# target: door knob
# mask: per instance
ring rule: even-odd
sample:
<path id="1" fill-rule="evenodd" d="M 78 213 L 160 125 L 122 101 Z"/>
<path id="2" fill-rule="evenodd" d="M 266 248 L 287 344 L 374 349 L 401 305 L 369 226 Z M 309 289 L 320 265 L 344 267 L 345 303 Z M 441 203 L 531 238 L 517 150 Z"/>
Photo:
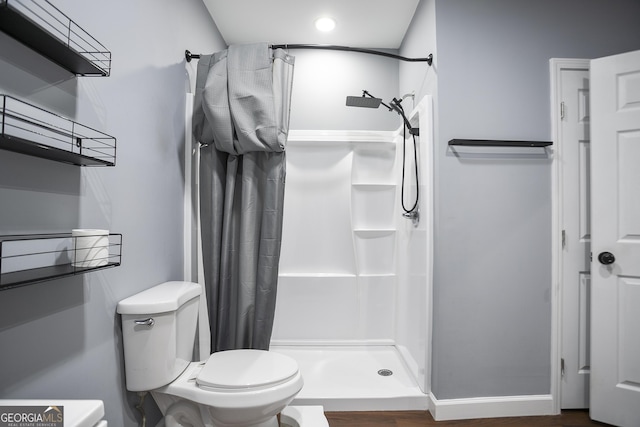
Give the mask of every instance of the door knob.
<path id="1" fill-rule="evenodd" d="M 612 253 L 608 252 L 601 252 L 598 256 L 598 260 L 601 264 L 605 265 L 609 265 L 614 263 L 615 261 L 615 257 Z"/>

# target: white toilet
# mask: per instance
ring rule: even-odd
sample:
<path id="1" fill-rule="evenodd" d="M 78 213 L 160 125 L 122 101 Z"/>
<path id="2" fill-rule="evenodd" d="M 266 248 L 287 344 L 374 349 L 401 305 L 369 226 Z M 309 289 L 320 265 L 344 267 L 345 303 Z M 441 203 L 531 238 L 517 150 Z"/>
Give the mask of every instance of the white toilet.
<path id="1" fill-rule="evenodd" d="M 276 415 L 290 403 L 303 386 L 303 380 L 295 360 L 282 354 L 260 350 L 233 350 L 214 353 L 205 361 L 191 363 L 196 333 L 201 285 L 189 282 L 165 282 L 118 302 L 117 312 L 121 313 L 127 390 L 133 391 L 150 391 L 164 416 L 165 425 L 169 427 L 186 425 L 191 426 L 221 427 L 225 426 L 262 427 L 278 427 Z"/>

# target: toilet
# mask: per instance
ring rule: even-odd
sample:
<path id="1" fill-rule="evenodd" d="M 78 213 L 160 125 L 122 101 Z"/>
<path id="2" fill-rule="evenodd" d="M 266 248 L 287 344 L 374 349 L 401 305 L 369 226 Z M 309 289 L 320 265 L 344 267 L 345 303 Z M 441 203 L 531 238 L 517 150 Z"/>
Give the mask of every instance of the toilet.
<path id="1" fill-rule="evenodd" d="M 126 386 L 128 390 L 135 392 L 150 392 L 164 416 L 164 424 L 168 427 L 180 426 L 213 427 L 241 426 L 248 427 L 278 427 L 277 415 L 292 401 L 303 385 L 303 380 L 295 360 L 282 354 L 261 350 L 232 350 L 213 353 L 206 361 L 191 362 L 195 342 L 201 286 L 195 283 L 174 281 L 160 284 L 120 301 L 117 306 L 122 322 Z"/>

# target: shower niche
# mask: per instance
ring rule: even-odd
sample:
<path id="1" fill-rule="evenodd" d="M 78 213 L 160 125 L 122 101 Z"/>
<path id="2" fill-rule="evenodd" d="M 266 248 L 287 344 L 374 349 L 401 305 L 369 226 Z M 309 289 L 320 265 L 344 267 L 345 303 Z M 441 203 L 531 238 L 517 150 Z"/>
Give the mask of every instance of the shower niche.
<path id="1" fill-rule="evenodd" d="M 370 147 L 366 145 L 355 147 L 352 177 L 351 196 L 352 222 L 357 260 L 357 268 L 359 276 L 368 276 L 391 275 L 395 274 L 396 194 L 395 172 L 396 150 L 393 142 Z"/>

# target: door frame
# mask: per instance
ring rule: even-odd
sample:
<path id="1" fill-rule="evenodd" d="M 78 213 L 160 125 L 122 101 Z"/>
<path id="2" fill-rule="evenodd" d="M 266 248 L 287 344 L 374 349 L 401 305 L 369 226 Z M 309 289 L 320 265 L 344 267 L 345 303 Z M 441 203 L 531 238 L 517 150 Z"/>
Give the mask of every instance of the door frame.
<path id="1" fill-rule="evenodd" d="M 552 196 L 552 252 L 551 333 L 551 387 L 552 405 L 554 413 L 561 414 L 561 389 L 562 381 L 561 362 L 562 352 L 562 255 L 562 218 L 563 214 L 561 201 L 563 196 L 562 189 L 562 163 L 558 160 L 562 158 L 563 148 L 560 121 L 560 110 L 562 81 L 560 77 L 563 69 L 590 69 L 590 59 L 579 59 L 551 58 L 550 62 L 551 90 L 551 115 L 553 150 L 551 188 Z"/>

